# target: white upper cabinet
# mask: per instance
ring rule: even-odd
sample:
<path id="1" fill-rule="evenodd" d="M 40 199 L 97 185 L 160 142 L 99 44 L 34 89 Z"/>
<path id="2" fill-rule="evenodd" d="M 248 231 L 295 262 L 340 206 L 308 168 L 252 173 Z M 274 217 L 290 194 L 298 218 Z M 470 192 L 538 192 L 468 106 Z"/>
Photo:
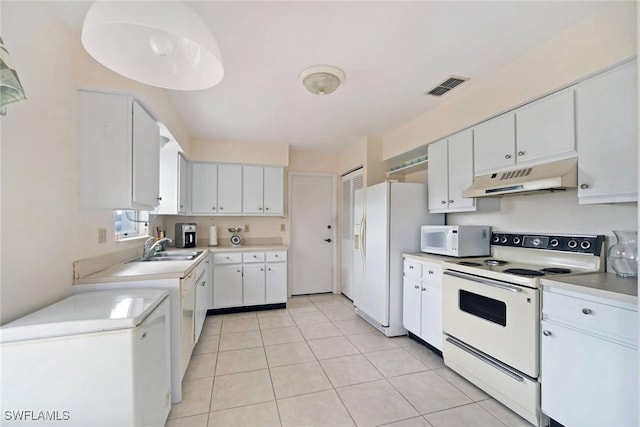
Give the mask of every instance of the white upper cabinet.
<path id="1" fill-rule="evenodd" d="M 474 146 L 473 151 L 475 166 L 475 176 L 482 175 L 513 166 L 515 162 L 515 113 L 507 113 L 474 127 L 473 130 Z"/>
<path id="2" fill-rule="evenodd" d="M 280 167 L 264 167 L 264 213 L 268 215 L 284 215 L 284 168 Z"/>
<path id="3" fill-rule="evenodd" d="M 220 215 L 237 214 L 242 213 L 242 166 L 234 164 L 218 164 L 218 212 Z"/>
<path id="4" fill-rule="evenodd" d="M 242 213 L 250 215 L 283 215 L 283 167 L 278 167 L 243 165 L 242 190 Z"/>
<path id="5" fill-rule="evenodd" d="M 461 193 L 472 185 L 474 175 L 473 156 L 473 147 L 474 143 L 472 130 L 465 130 L 445 139 L 433 143 L 428 146 L 428 189 L 429 211 L 434 213 L 477 211 L 479 206 L 484 210 L 493 210 L 499 206 L 499 201 L 492 199 L 478 200 L 471 198 L 464 198 Z"/>
<path id="6" fill-rule="evenodd" d="M 437 212 L 441 210 L 447 210 L 448 204 L 448 141 L 444 139 L 428 145 L 427 149 L 428 151 L 428 206 L 430 212 Z"/>
<path id="7" fill-rule="evenodd" d="M 218 170 L 218 165 L 213 163 L 191 163 L 192 187 L 192 200 L 191 213 L 198 214 L 218 214 L 218 196 L 217 192 Z"/>
<path id="8" fill-rule="evenodd" d="M 584 204 L 624 202 L 637 202 L 637 67 L 634 61 L 580 83 L 577 92 L 578 161 L 579 203 Z"/>
<path id="9" fill-rule="evenodd" d="M 264 209 L 263 195 L 264 191 L 264 167 L 260 166 L 253 166 L 245 165 L 243 167 L 242 188 L 242 212 L 246 214 L 264 214 Z"/>
<path id="10" fill-rule="evenodd" d="M 176 150 L 162 149 L 160 152 L 160 204 L 158 208 L 158 214 L 182 214 L 186 213 L 187 204 L 186 200 L 187 192 L 187 170 L 188 164 L 181 153 Z"/>
<path id="11" fill-rule="evenodd" d="M 131 209 L 150 210 L 159 205 L 159 173 L 160 133 L 158 123 L 131 95 L 79 90 L 79 132 L 78 145 L 79 167 L 79 205 L 86 208 Z"/>
<path id="12" fill-rule="evenodd" d="M 458 133 L 448 138 L 448 147 L 449 153 L 448 157 L 449 197 L 448 202 L 450 211 L 466 211 L 475 210 L 475 204 L 476 200 L 472 198 L 464 198 L 462 195 L 463 191 L 470 187 L 473 182 L 474 173 L 473 160 L 473 135 L 471 129 Z"/>
<path id="13" fill-rule="evenodd" d="M 545 97 L 516 110 L 516 163 L 523 166 L 568 158 L 576 156 L 575 107 L 575 99 L 574 88 L 572 87 Z"/>
<path id="14" fill-rule="evenodd" d="M 564 159 L 576 156 L 575 105 L 574 86 L 540 99 L 513 111 L 497 117 L 474 127 L 474 152 L 475 176 L 511 169 L 515 167 L 528 166 Z"/>

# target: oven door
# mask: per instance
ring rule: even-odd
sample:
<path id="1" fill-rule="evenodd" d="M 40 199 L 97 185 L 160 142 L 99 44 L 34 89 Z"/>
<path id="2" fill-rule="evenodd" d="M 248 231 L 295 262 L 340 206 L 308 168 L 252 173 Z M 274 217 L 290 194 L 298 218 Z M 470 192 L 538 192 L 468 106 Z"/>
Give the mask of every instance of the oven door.
<path id="1" fill-rule="evenodd" d="M 539 290 L 450 270 L 444 272 L 443 295 L 443 326 L 444 332 L 533 378 L 538 378 L 539 326 Z"/>

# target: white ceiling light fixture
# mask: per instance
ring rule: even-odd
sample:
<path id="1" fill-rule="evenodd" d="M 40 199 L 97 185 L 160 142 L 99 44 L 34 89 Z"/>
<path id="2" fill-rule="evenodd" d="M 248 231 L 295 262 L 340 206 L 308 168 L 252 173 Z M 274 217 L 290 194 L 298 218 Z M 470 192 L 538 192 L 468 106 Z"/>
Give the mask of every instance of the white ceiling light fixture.
<path id="1" fill-rule="evenodd" d="M 86 14 L 82 31 L 82 44 L 91 56 L 108 68 L 128 78 L 150 85 L 175 90 L 192 90 L 207 89 L 219 83 L 224 75 L 222 58 L 217 41 L 204 21 L 192 10 L 181 1 L 118 1 L 96 0 Z"/>
<path id="2" fill-rule="evenodd" d="M 333 93 L 345 80 L 345 73 L 340 69 L 336 67 L 327 65 L 316 65 L 307 68 L 301 71 L 298 76 L 307 90 L 313 94 L 318 95 L 325 95 Z"/>

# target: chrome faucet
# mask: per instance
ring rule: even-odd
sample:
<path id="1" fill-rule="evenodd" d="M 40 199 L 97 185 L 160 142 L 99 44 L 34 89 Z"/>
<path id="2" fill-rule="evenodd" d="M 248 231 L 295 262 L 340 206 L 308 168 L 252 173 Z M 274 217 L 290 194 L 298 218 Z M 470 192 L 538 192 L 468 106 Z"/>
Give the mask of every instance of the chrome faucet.
<path id="1" fill-rule="evenodd" d="M 150 259 L 151 255 L 155 253 L 157 248 L 160 247 L 164 250 L 164 242 L 173 243 L 171 239 L 166 237 L 155 241 L 155 237 L 151 237 L 145 241 L 143 252 L 142 260 L 144 261 Z"/>

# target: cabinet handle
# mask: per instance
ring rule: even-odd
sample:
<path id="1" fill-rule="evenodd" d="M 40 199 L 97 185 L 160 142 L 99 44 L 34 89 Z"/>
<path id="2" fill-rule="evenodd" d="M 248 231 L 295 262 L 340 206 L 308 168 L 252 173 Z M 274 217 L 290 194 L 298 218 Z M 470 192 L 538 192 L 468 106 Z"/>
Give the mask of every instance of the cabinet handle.
<path id="1" fill-rule="evenodd" d="M 517 155 L 520 156 L 524 156 L 525 154 L 525 152 L 523 151 L 518 151 Z"/>
<path id="2" fill-rule="evenodd" d="M 265 210 L 268 211 L 269 209 L 270 208 L 266 207 Z"/>
<path id="3" fill-rule="evenodd" d="M 223 207 L 220 207 L 219 210 L 223 210 Z"/>
<path id="4" fill-rule="evenodd" d="M 416 289 L 419 289 L 420 287 L 418 285 L 414 285 L 415 290 Z"/>
<path id="5" fill-rule="evenodd" d="M 454 203 L 454 200 L 449 200 L 449 203 L 452 204 Z"/>
<path id="6" fill-rule="evenodd" d="M 543 335 L 546 336 L 550 336 L 552 335 L 551 331 L 547 330 L 543 330 Z"/>
<path id="7" fill-rule="evenodd" d="M 260 207 L 258 209 L 259 211 L 263 211 L 261 210 L 264 208 Z"/>
<path id="8" fill-rule="evenodd" d="M 263 267 L 262 269 L 261 267 L 260 271 L 264 271 Z"/>
<path id="9" fill-rule="evenodd" d="M 253 258 L 257 258 L 257 256 L 255 255 L 253 255 Z"/>
<path id="10" fill-rule="evenodd" d="M 200 284 L 203 288 L 206 284 L 206 281 L 204 281 Z"/>
<path id="11" fill-rule="evenodd" d="M 215 212 L 216 208 L 215 205 L 214 207 L 213 205 L 212 210 L 214 210 Z"/>
<path id="12" fill-rule="evenodd" d="M 434 273 L 431 269 L 430 271 L 429 269 L 428 274 L 433 274 Z"/>
<path id="13" fill-rule="evenodd" d="M 225 258 L 228 260 L 230 260 L 230 257 L 228 256 Z"/>
<path id="14" fill-rule="evenodd" d="M 513 157 L 509 154 L 508 154 L 503 157 L 506 159 L 510 159 Z"/>
<path id="15" fill-rule="evenodd" d="M 179 205 L 180 209 L 181 208 L 185 207 L 183 205 Z"/>
<path id="16" fill-rule="evenodd" d="M 414 269 L 414 266 L 410 265 L 409 268 L 410 269 Z"/>
<path id="17" fill-rule="evenodd" d="M 276 258 L 278 258 L 278 255 L 276 254 L 273 256 Z"/>
<path id="18" fill-rule="evenodd" d="M 237 272 L 238 273 L 240 273 L 242 271 L 238 269 Z"/>
<path id="19" fill-rule="evenodd" d="M 447 203 L 444 199 L 443 201 L 442 199 L 441 204 L 446 204 Z"/>
<path id="20" fill-rule="evenodd" d="M 588 189 L 589 187 L 589 185 L 585 183 L 586 184 L 581 184 L 580 187 L 582 189 Z"/>
<path id="21" fill-rule="evenodd" d="M 145 332 L 141 335 L 140 340 L 144 340 L 146 338 L 147 334 L 147 332 Z"/>
<path id="22" fill-rule="evenodd" d="M 592 310 L 588 308 L 583 308 L 582 311 L 583 314 L 588 315 L 592 314 Z"/>
<path id="23" fill-rule="evenodd" d="M 270 268 L 268 268 L 268 271 L 272 271 L 272 269 Z"/>
<path id="24" fill-rule="evenodd" d="M 426 287 L 425 289 L 424 287 L 420 290 L 425 291 L 426 291 Z"/>
<path id="25" fill-rule="evenodd" d="M 156 200 L 162 201 L 162 197 L 160 196 L 156 198 L 158 199 Z"/>

